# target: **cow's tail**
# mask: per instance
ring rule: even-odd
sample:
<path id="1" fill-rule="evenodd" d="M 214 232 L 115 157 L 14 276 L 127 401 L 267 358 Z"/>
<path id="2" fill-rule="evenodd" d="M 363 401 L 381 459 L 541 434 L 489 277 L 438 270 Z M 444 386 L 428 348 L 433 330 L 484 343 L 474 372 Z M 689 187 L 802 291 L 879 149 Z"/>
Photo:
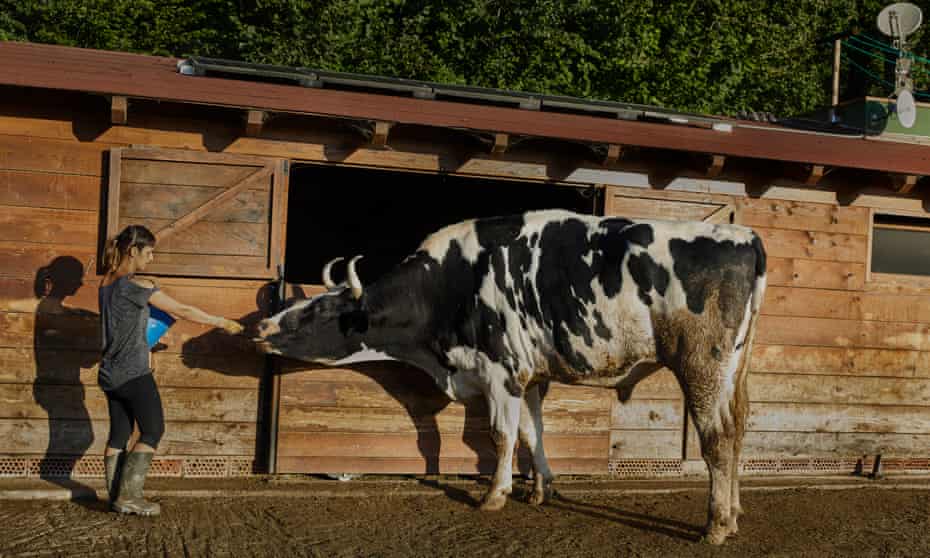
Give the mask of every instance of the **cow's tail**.
<path id="1" fill-rule="evenodd" d="M 749 304 L 750 313 L 748 326 L 742 341 L 742 352 L 735 372 L 734 393 L 731 410 L 736 432 L 737 453 L 741 447 L 742 439 L 748 417 L 749 407 L 747 381 L 749 370 L 749 365 L 757 321 L 764 298 L 766 286 L 766 254 L 761 240 L 754 232 L 752 242 L 755 262 L 753 287 Z"/>

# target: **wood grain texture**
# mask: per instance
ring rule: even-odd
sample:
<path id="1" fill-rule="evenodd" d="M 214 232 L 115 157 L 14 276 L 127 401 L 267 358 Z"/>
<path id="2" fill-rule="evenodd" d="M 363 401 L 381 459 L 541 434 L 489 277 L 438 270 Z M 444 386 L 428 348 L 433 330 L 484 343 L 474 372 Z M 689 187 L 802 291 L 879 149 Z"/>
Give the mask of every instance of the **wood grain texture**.
<path id="1" fill-rule="evenodd" d="M 3 403 L 0 413 L 0 419 L 89 419 L 105 421 L 109 417 L 106 397 L 100 388 L 87 389 L 83 385 L 25 384 L 0 384 L 0 399 Z M 243 422 L 256 421 L 258 417 L 257 392 L 247 389 L 182 388 L 159 386 L 166 420 L 190 422 Z"/>
<path id="2" fill-rule="evenodd" d="M 840 347 L 822 347 L 779 345 L 756 343 L 753 348 L 750 364 L 751 371 L 775 373 L 899 377 L 930 377 L 930 353 L 917 351 L 897 349 L 871 349 Z"/>
<path id="3" fill-rule="evenodd" d="M 32 171 L 91 176 L 102 176 L 106 151 L 110 146 L 105 144 L 91 143 L 80 143 L 0 134 L 0 169 L 11 171 Z"/>
<path id="4" fill-rule="evenodd" d="M 0 240 L 24 243 L 52 243 L 61 245 L 96 246 L 99 220 L 99 214 L 95 211 L 56 209 L 0 205 Z"/>
<path id="5" fill-rule="evenodd" d="M 95 176 L 88 176 L 50 172 L 0 170 L 0 205 L 57 209 L 83 210 L 97 212 L 100 206 L 102 178 Z"/>
<path id="6" fill-rule="evenodd" d="M 840 206 L 835 204 L 814 203 L 789 200 L 748 198 L 738 198 L 737 204 L 740 208 L 742 224 L 753 227 L 786 229 L 807 232 L 822 232 L 834 234 L 867 235 L 870 226 L 868 209 L 863 207 Z"/>
<path id="7" fill-rule="evenodd" d="M 162 387 L 236 389 L 257 390 L 265 366 L 264 355 L 253 353 L 215 354 L 183 354 L 160 351 L 153 354 L 153 367 L 158 385 Z M 97 377 L 100 354 L 96 350 L 65 350 L 1 347 L 0 352 L 0 384 L 19 384 L 82 385 L 93 390 L 99 389 Z"/>
<path id="8" fill-rule="evenodd" d="M 107 440 L 109 421 L 28 419 L 0 419 L 0 453 L 9 454 L 102 454 Z M 255 452 L 256 422 L 238 423 L 200 423 L 168 422 L 158 449 L 160 455 L 230 455 L 252 456 Z"/>

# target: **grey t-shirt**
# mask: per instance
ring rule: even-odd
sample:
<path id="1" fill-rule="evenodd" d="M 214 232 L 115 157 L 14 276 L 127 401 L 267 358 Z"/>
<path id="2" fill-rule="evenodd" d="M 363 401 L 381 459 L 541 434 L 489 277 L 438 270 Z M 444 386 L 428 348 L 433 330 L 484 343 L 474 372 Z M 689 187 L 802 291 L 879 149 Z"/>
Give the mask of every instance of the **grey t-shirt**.
<path id="1" fill-rule="evenodd" d="M 132 282 L 132 276 L 126 275 L 105 286 L 101 286 L 98 292 L 103 342 L 102 356 L 98 374 L 98 381 L 102 389 L 107 391 L 116 389 L 126 382 L 152 372 L 149 363 L 149 349 L 146 339 L 146 328 L 150 313 L 148 305 L 148 301 L 157 288 L 145 288 Z"/>

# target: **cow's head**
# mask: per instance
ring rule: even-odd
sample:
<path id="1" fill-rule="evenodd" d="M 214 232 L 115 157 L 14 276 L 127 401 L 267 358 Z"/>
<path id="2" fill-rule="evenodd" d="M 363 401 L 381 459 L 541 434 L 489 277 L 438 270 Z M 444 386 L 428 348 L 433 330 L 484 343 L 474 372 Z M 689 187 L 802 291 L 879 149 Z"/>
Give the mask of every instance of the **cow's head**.
<path id="1" fill-rule="evenodd" d="M 355 265 L 360 256 L 356 256 L 348 262 L 346 282 L 337 285 L 331 280 L 330 273 L 333 264 L 343 258 L 336 258 L 325 265 L 323 272 L 323 284 L 328 288 L 327 292 L 296 303 L 272 317 L 264 320 L 258 325 L 258 337 L 254 340 L 262 351 L 312 362 L 331 364 L 365 348 L 361 345 L 362 338 L 368 327 L 368 315 L 365 307 L 362 284 L 358 278 Z"/>

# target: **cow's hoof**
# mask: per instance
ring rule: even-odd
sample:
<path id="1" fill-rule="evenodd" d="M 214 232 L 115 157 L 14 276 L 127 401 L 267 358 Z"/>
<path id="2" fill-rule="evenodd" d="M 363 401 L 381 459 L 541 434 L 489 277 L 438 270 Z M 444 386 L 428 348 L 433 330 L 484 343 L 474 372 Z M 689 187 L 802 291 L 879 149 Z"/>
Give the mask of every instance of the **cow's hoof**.
<path id="1" fill-rule="evenodd" d="M 493 491 L 495 492 L 490 492 L 484 496 L 479 507 L 480 511 L 496 511 L 502 509 L 505 505 L 507 501 L 507 497 L 502 491 Z"/>
<path id="2" fill-rule="evenodd" d="M 728 528 L 725 526 L 717 526 L 708 530 L 702 538 L 700 542 L 713 545 L 720 545 L 724 543 L 728 535 Z"/>
<path id="3" fill-rule="evenodd" d="M 545 490 L 538 490 L 534 488 L 529 494 L 527 499 L 527 503 L 531 504 L 536 506 L 541 505 L 547 501 L 548 497 Z"/>
<path id="4" fill-rule="evenodd" d="M 551 500 L 554 495 L 554 491 L 549 483 L 547 483 L 543 486 L 534 486 L 527 499 L 527 503 L 534 505 L 541 505 Z"/>
<path id="5" fill-rule="evenodd" d="M 738 531 L 738 518 L 739 514 L 734 511 L 731 511 L 731 514 L 727 522 L 727 531 L 729 536 L 733 536 L 737 535 Z"/>

